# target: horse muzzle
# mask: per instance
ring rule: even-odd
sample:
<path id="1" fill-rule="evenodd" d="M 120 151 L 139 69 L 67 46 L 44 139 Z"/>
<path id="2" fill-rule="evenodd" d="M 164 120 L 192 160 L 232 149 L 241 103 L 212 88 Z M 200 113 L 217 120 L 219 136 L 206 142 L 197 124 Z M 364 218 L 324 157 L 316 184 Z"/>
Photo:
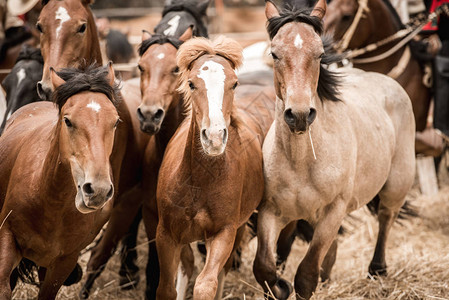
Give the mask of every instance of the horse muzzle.
<path id="1" fill-rule="evenodd" d="M 215 127 L 210 129 L 201 129 L 201 142 L 203 149 L 207 155 L 212 156 L 217 156 L 223 154 L 225 150 L 227 142 L 228 137 L 227 128 L 219 128 Z"/>
<path id="2" fill-rule="evenodd" d="M 294 111 L 293 109 L 289 108 L 284 111 L 284 120 L 288 126 L 291 132 L 295 134 L 301 134 L 305 133 L 309 126 L 312 124 L 316 117 L 316 109 L 312 108 L 306 111 Z"/>
<path id="3" fill-rule="evenodd" d="M 81 185 L 78 185 L 76 198 L 75 203 L 78 210 L 82 213 L 86 214 L 97 210 L 102 208 L 109 200 L 111 200 L 114 194 L 114 187 L 110 181 L 100 181 L 96 182 L 87 182 Z"/>
<path id="4" fill-rule="evenodd" d="M 51 96 L 52 91 L 51 87 L 46 84 L 44 80 L 43 82 L 42 80 L 38 82 L 36 88 L 37 86 L 37 91 L 39 98 L 45 101 L 49 101 Z"/>
<path id="5" fill-rule="evenodd" d="M 160 128 L 165 116 L 165 111 L 160 107 L 149 107 L 141 105 L 137 110 L 137 116 L 140 123 L 140 129 L 144 132 L 151 135 L 159 133 Z"/>

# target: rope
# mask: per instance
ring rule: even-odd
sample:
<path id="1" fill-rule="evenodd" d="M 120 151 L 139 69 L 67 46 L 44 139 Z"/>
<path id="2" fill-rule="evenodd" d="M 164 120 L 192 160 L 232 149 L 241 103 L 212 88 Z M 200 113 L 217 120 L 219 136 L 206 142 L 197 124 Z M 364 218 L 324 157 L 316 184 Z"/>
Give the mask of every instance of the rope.
<path id="1" fill-rule="evenodd" d="M 364 12 L 369 12 L 368 1 L 369 0 L 359 0 L 359 7 L 357 11 L 353 21 L 348 29 L 345 33 L 340 43 L 336 48 L 337 48 L 339 52 L 342 52 L 346 50 L 349 44 L 362 17 Z"/>

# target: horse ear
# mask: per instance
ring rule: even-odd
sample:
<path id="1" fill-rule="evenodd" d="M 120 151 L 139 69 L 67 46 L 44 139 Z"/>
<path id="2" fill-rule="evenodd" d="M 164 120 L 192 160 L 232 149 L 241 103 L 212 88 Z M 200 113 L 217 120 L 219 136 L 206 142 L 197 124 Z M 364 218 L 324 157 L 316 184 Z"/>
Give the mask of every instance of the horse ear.
<path id="1" fill-rule="evenodd" d="M 275 17 L 279 17 L 280 15 L 278 10 L 276 6 L 270 1 L 266 1 L 265 9 L 265 13 L 266 17 L 268 20 Z"/>
<path id="2" fill-rule="evenodd" d="M 190 39 L 191 39 L 193 35 L 193 31 L 192 26 L 189 26 L 185 32 L 179 37 L 179 40 L 183 41 L 181 42 L 185 42 Z"/>
<path id="3" fill-rule="evenodd" d="M 53 89 L 54 90 L 55 90 L 60 86 L 64 84 L 65 82 L 62 78 L 58 76 L 55 70 L 51 67 L 50 68 L 50 77 Z"/>
<path id="4" fill-rule="evenodd" d="M 146 40 L 151 38 L 152 36 L 148 31 L 144 30 L 142 30 L 142 42 Z"/>
<path id="5" fill-rule="evenodd" d="M 198 3 L 197 8 L 200 13 L 200 14 L 205 15 L 210 2 L 210 0 L 204 0 L 206 1 L 202 1 Z"/>
<path id="6" fill-rule="evenodd" d="M 108 73 L 107 77 L 110 85 L 113 87 L 114 87 L 115 83 L 115 72 L 114 70 L 112 61 L 109 61 L 107 66 L 108 68 Z"/>
<path id="7" fill-rule="evenodd" d="M 326 12 L 326 6 L 327 8 L 326 1 L 327 0 L 319 0 L 313 9 L 310 15 L 313 16 L 315 16 L 322 20 Z"/>

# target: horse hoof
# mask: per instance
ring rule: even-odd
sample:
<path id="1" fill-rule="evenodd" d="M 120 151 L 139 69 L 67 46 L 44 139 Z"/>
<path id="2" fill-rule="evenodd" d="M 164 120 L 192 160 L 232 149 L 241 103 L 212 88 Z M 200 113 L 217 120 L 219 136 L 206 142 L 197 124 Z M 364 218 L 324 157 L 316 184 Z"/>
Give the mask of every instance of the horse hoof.
<path id="1" fill-rule="evenodd" d="M 279 278 L 276 283 L 271 290 L 272 291 L 274 295 L 276 300 L 287 300 L 292 292 L 293 292 L 293 288 L 291 284 L 287 281 L 285 279 Z M 271 293 L 268 293 L 268 298 L 266 299 L 270 299 L 272 300 Z"/>
<path id="2" fill-rule="evenodd" d="M 387 274 L 387 268 L 385 264 L 381 264 L 375 263 L 372 262 L 369 267 L 369 274 L 374 277 L 379 276 L 386 276 Z"/>
<path id="3" fill-rule="evenodd" d="M 83 273 L 81 266 L 77 263 L 75 267 L 70 274 L 63 284 L 65 286 L 69 286 L 77 283 L 82 279 Z"/>

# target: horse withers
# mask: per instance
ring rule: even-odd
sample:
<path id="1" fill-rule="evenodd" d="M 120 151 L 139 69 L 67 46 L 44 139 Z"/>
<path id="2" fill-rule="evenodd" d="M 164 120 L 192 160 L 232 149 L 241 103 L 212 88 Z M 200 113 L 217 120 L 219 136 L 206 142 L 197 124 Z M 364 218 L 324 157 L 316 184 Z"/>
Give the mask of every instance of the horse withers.
<path id="1" fill-rule="evenodd" d="M 315 229 L 308 251 L 299 265 L 295 278 L 295 290 L 297 299 L 309 299 L 315 290 L 319 280 L 321 268 L 328 255 L 333 255 L 338 231 L 343 218 L 350 212 L 366 204 L 374 198 L 379 198 L 379 233 L 374 255 L 368 271 L 374 275 L 381 275 L 386 273 L 385 249 L 389 231 L 414 180 L 415 159 L 414 148 L 415 124 L 410 100 L 406 93 L 396 81 L 384 75 L 356 70 L 334 73 L 324 68 L 324 64 L 330 62 L 320 37 L 326 6 L 325 0 L 320 0 L 310 14 L 304 11 L 286 10 L 279 12 L 274 4 L 266 2 L 266 11 L 274 68 L 277 99 L 275 120 L 264 142 L 263 149 L 265 184 L 264 200 L 259 207 L 258 230 L 258 247 L 254 265 L 254 276 L 267 293 L 269 289 L 277 299 L 287 299 L 291 291 L 290 284 L 276 274 L 275 245 L 280 232 L 292 220 L 303 219 L 309 222 Z"/>
<path id="2" fill-rule="evenodd" d="M 29 103 L 39 101 L 40 99 L 37 93 L 36 86 L 37 82 L 41 79 L 43 67 L 43 59 L 41 55 L 40 49 L 34 48 L 28 45 L 24 45 L 11 72 L 6 76 L 2 83 L 6 93 L 6 100 L 7 106 L 3 120 L 3 121 L 0 127 L 0 136 L 4 128 L 7 120 L 7 119 L 19 108 Z"/>
<path id="3" fill-rule="evenodd" d="M 88 67 L 84 70 L 66 69 L 60 72 L 50 71 L 51 82 L 55 90 L 52 97 L 54 103 L 46 102 L 32 103 L 20 109 L 14 114 L 0 139 L 0 202 L 1 207 L 0 250 L 0 299 L 11 299 L 10 275 L 22 259 L 29 259 L 37 265 L 46 269 L 44 278 L 39 290 L 39 299 L 54 299 L 60 287 L 76 265 L 80 251 L 92 241 L 108 219 L 118 182 L 118 173 L 124 152 L 113 150 L 116 128 L 119 121 L 119 115 L 117 111 L 118 92 L 112 65 L 102 68 Z"/>

